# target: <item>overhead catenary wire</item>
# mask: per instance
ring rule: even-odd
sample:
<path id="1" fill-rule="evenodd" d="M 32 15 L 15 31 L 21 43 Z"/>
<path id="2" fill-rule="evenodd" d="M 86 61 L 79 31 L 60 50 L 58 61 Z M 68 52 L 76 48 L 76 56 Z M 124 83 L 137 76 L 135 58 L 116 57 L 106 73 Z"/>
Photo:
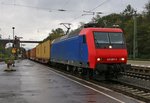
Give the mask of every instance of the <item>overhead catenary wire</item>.
<path id="1" fill-rule="evenodd" d="M 95 10 L 109 1 L 111 0 L 106 0 L 104 1 L 97 6 L 93 8 L 90 10 L 87 11 L 90 12 L 91 12 Z M 82 17 L 82 16 L 86 16 L 82 14 L 80 16 L 76 17 L 69 22 L 72 22 Z M 83 12 L 84 12 L 84 11 L 83 10 Z M 93 14 L 94 14 L 94 13 L 93 12 Z"/>
<path id="2" fill-rule="evenodd" d="M 70 10 L 66 9 L 62 9 L 71 1 L 69 0 L 65 0 L 67 1 L 63 4 L 62 8 L 57 9 L 49 8 L 43 7 L 45 8 L 33 6 L 28 5 L 18 4 L 14 1 L 14 3 L 10 4 L 12 3 L 8 4 L 10 3 L 0 3 L 3 5 L 8 5 L 12 6 L 10 5 L 21 7 L 31 8 L 36 9 L 37 9 L 41 10 L 39 9 L 44 10 L 48 10 L 48 12 L 57 12 L 55 11 L 64 12 L 69 12 L 67 11 L 73 12 L 77 12 L 77 10 L 72 10 L 68 9 Z M 94 10 L 95 10 L 109 1 L 111 0 L 105 0 L 98 5 L 90 10 L 87 11 L 91 12 L 94 12 Z M 78 9 L 78 12 L 82 13 L 82 14 L 72 19 L 70 22 L 72 22 L 86 15 L 83 15 L 84 10 L 80 11 Z M 96 13 L 92 13 L 94 14 Z"/>
<path id="3" fill-rule="evenodd" d="M 48 12 L 52 12 L 56 11 L 65 12 L 63 11 L 67 12 L 65 11 L 72 12 L 82 12 L 78 10 L 79 11 L 75 10 L 70 10 L 58 8 L 58 9 L 49 8 L 45 8 L 34 6 L 25 5 L 21 4 L 13 3 L 14 4 L 10 3 L 4 3 L 2 2 L 0 3 L 1 5 L 5 5 L 8 6 L 6 5 L 10 6 L 14 6 L 23 7 L 35 9 L 42 10 L 48 10 Z"/>
<path id="4" fill-rule="evenodd" d="M 88 11 L 93 11 L 103 5 L 109 1 L 111 0 L 106 0 L 104 1 L 97 6 L 93 8 L 90 10 Z"/>
<path id="5" fill-rule="evenodd" d="M 71 0 L 66 0 L 66 1 L 62 7 L 63 9 L 70 1 Z"/>
<path id="6" fill-rule="evenodd" d="M 81 16 L 76 17 L 69 22 L 73 22 L 73 21 L 78 19 L 82 17 L 84 15 L 79 15 Z"/>
<path id="7" fill-rule="evenodd" d="M 36 9 L 37 9 L 41 10 L 39 9 L 44 10 L 48 10 L 48 12 L 52 12 L 57 11 L 64 12 L 68 11 L 73 12 L 83 12 L 85 11 L 81 11 L 77 10 L 79 11 L 75 10 L 71 10 L 63 9 L 59 9 L 45 8 L 40 7 L 25 5 L 15 3 L 15 0 L 13 4 L 5 3 L 2 2 L 1 4 L 4 5 L 8 5 L 12 6 L 10 5 L 21 7 L 31 8 Z M 109 1 L 111 0 L 105 0 L 105 1 L 101 3 L 97 6 L 90 10 L 88 11 L 92 11 L 91 12 L 98 8 L 99 7 L 103 5 Z M 78 19 L 83 16 L 84 16 L 82 13 L 81 15 L 76 17 L 71 20 L 71 22 Z M 69 3 L 70 1 L 71 0 L 67 0 L 62 7 L 63 7 Z"/>
<path id="8" fill-rule="evenodd" d="M 4 2 L 0 3 L 3 5 L 14 6 L 23 7 L 36 9 L 40 9 L 52 11 L 53 10 L 59 10 L 57 9 L 44 8 L 40 7 L 25 5 L 19 4 L 13 3 L 15 4 L 3 3 Z"/>

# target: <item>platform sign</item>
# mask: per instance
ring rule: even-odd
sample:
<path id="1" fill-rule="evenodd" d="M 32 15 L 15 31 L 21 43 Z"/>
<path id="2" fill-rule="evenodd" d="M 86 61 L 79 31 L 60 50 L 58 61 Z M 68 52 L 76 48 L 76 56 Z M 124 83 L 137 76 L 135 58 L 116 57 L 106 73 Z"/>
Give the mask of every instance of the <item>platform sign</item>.
<path id="1" fill-rule="evenodd" d="M 16 52 L 16 48 L 12 48 L 12 53 L 15 54 Z"/>

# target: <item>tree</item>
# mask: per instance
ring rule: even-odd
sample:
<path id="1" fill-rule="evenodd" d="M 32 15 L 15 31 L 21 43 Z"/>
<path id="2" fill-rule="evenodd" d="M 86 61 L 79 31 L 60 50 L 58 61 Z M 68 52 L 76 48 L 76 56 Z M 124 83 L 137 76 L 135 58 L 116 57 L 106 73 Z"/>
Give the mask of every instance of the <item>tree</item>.
<path id="1" fill-rule="evenodd" d="M 60 37 L 64 35 L 64 33 L 63 29 L 59 28 L 55 29 L 51 29 L 53 30 L 51 32 L 53 33 L 49 33 L 49 36 L 43 40 L 43 42 L 49 40 L 53 40 Z"/>
<path id="2" fill-rule="evenodd" d="M 58 38 L 64 35 L 64 33 L 63 29 L 59 28 L 58 28 L 54 30 L 53 28 L 52 33 L 49 33 L 49 39 L 53 40 L 54 39 Z"/>
<path id="3" fill-rule="evenodd" d="M 127 17 L 130 18 L 133 16 L 135 9 L 134 11 L 134 7 L 133 9 L 130 4 L 128 5 L 127 6 L 125 10 L 124 10 L 122 14 Z"/>
<path id="4" fill-rule="evenodd" d="M 63 35 L 64 33 L 63 29 L 59 28 L 55 29 L 56 30 L 52 29 L 52 34 L 56 34 Z"/>
<path id="5" fill-rule="evenodd" d="M 149 0 L 147 4 L 145 6 L 146 12 L 149 17 L 150 17 L 150 0 Z"/>
<path id="6" fill-rule="evenodd" d="M 1 44 L 0 46 L 0 62 L 2 59 L 2 61 L 10 59 L 12 59 L 11 56 L 12 55 L 11 52 L 10 48 L 5 49 L 1 47 L 3 46 Z"/>
<path id="7" fill-rule="evenodd" d="M 0 45 L 0 62 L 2 60 L 4 56 L 3 51 L 1 44 Z"/>

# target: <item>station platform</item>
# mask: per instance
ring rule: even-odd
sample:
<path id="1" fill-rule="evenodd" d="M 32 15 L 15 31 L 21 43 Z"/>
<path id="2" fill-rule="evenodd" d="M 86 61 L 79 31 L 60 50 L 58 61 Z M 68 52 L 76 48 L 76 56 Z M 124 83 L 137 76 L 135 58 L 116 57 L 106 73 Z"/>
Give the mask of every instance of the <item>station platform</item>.
<path id="1" fill-rule="evenodd" d="M 130 64 L 131 64 L 131 66 L 146 67 L 150 68 L 150 61 L 142 61 L 132 60 L 128 60 L 127 63 Z"/>
<path id="2" fill-rule="evenodd" d="M 83 84 L 62 75 L 57 73 L 50 68 L 50 67 L 42 65 L 32 61 L 28 60 L 24 60 L 20 61 L 17 61 L 15 65 L 16 66 L 11 68 L 16 69 L 16 71 L 12 72 L 5 72 L 4 69 L 6 69 L 6 64 L 0 64 L 0 103 L 144 103 L 140 101 L 135 99 L 113 91 L 106 88 L 100 86 L 96 88 L 92 87 L 91 85 Z"/>

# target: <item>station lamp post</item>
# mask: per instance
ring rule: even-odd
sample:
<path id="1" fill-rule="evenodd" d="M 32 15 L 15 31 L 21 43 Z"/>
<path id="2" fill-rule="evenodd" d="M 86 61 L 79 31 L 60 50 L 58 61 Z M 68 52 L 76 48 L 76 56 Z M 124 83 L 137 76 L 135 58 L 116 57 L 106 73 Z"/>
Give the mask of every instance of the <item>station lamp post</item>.
<path id="1" fill-rule="evenodd" d="M 13 31 L 13 40 L 14 38 L 14 31 L 15 27 L 12 27 Z"/>

